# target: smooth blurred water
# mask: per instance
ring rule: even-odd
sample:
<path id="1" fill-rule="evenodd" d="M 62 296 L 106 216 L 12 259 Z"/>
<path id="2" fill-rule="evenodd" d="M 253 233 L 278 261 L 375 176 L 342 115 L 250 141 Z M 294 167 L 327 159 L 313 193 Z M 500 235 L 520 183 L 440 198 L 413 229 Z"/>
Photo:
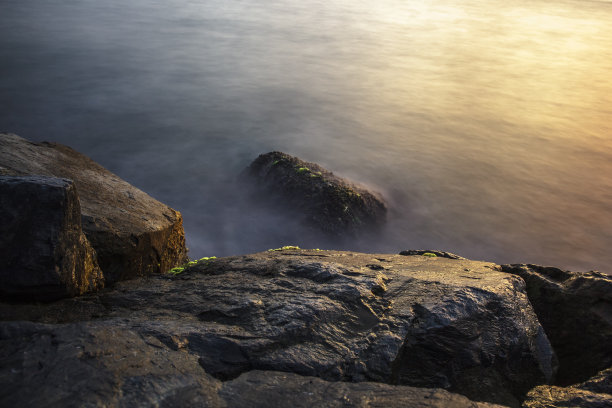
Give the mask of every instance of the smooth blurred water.
<path id="1" fill-rule="evenodd" d="M 30 139 L 59 141 L 80 150 L 138 187 L 183 213 L 191 257 L 245 253 L 291 244 L 396 252 L 406 248 L 442 249 L 475 259 L 546 264 L 577 270 L 597 269 L 612 274 L 612 3 L 608 1 L 529 0 L 487 1 L 479 0 L 402 1 L 190 0 L 0 0 L 0 131 L 9 131 Z M 382 237 L 366 237 L 360 242 L 328 243 L 306 233 L 284 216 L 245 205 L 232 190 L 234 177 L 258 154 L 277 149 L 320 164 L 382 193 L 390 205 L 389 223 Z"/>

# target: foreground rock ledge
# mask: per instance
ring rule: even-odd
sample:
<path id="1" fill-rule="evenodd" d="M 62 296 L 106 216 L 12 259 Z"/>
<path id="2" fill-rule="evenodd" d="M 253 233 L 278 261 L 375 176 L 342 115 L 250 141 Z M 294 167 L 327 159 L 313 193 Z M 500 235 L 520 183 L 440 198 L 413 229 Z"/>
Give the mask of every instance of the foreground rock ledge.
<path id="1" fill-rule="evenodd" d="M 383 201 L 374 194 L 339 177 L 318 165 L 281 152 L 270 152 L 259 156 L 243 173 L 243 179 L 253 184 L 253 190 L 268 203 L 293 213 L 306 225 L 319 230 L 332 237 L 353 236 L 380 228 L 384 224 L 386 216 L 386 207 Z"/>
<path id="2" fill-rule="evenodd" d="M 0 326 L 0 382 L 0 405 L 4 407 L 74 407 L 93 406 L 116 407 L 164 407 L 168 408 L 205 407 L 368 407 L 495 408 L 499 405 L 473 402 L 463 396 L 438 389 L 423 389 L 374 383 L 357 384 L 325 381 L 318 378 L 271 371 L 250 371 L 233 380 L 222 382 L 208 375 L 198 362 L 198 357 L 182 348 L 170 348 L 153 336 L 127 328 L 115 319 L 102 322 L 58 325 L 48 325 L 23 322 L 5 323 Z"/>
<path id="3" fill-rule="evenodd" d="M 522 278 L 498 271 L 495 264 L 450 258 L 309 250 L 279 250 L 243 256 L 202 261 L 176 276 L 159 276 L 119 283 L 114 289 L 47 305 L 0 305 L 0 319 L 5 320 L 27 320 L 60 324 L 47 330 L 113 330 L 111 348 L 142 348 L 142 341 L 153 346 L 158 354 L 178 352 L 196 362 L 210 377 L 227 382 L 253 370 L 290 372 L 303 376 L 315 376 L 327 381 L 372 382 L 447 389 L 475 400 L 518 406 L 526 393 L 536 385 L 549 382 L 554 374 L 555 359 L 547 339 L 527 299 Z M 3 347 L 12 356 L 29 349 L 27 356 L 35 355 L 36 345 L 17 336 L 5 336 Z M 79 363 L 83 357 L 97 362 L 104 354 L 93 352 L 77 358 L 52 360 L 56 370 L 71 372 L 70 365 Z M 47 385 L 28 380 L 32 394 L 42 392 Z M 19 323 L 5 323 L 6 330 L 24 330 Z M 53 344 L 53 335 L 49 334 L 43 345 Z M 197 384 L 186 370 L 187 384 Z M 128 334 L 142 340 L 120 339 Z M 134 380 L 130 376 L 121 383 L 132 384 Z M 38 365 L 34 357 L 27 367 Z M 145 381 L 144 374 L 138 374 L 139 381 Z"/>
<path id="4" fill-rule="evenodd" d="M 13 134 L 0 134 L 0 174 L 18 176 L 41 175 L 66 178 L 74 181 L 80 198 L 82 214 L 82 225 L 84 233 L 97 253 L 99 264 L 107 284 L 122 280 L 155 273 L 162 273 L 187 259 L 181 214 L 156 200 L 118 177 L 87 157 L 66 146 L 55 143 L 33 143 Z"/>

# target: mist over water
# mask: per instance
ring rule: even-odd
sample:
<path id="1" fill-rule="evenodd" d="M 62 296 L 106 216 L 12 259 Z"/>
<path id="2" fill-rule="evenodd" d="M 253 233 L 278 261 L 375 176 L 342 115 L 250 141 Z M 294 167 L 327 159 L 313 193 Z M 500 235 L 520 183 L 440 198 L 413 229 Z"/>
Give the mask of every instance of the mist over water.
<path id="1" fill-rule="evenodd" d="M 507 1 L 445 0 L 425 2 L 406 0 L 356 1 L 228 0 L 104 0 L 0 0 L 0 129 L 34 140 L 58 141 L 81 151 L 152 196 L 183 213 L 191 258 L 247 253 L 285 245 L 391 252 L 407 249 L 441 249 L 470 258 L 506 263 L 537 263 L 577 270 L 612 272 L 612 7 L 611 1 Z M 382 235 L 353 242 L 328 242 L 304 230 L 287 216 L 246 204 L 234 187 L 234 179 L 258 154 L 276 149 L 316 163 L 383 194 L 390 207 L 388 223 Z"/>

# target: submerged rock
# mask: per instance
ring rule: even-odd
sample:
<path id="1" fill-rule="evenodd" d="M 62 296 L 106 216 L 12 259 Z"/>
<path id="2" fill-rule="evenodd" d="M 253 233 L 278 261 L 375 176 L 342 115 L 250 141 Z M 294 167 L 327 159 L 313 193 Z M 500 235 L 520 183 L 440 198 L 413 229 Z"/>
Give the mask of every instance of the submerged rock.
<path id="1" fill-rule="evenodd" d="M 271 152 L 259 156 L 243 173 L 244 178 L 253 183 L 257 193 L 269 203 L 276 205 L 295 214 L 306 225 L 317 229 L 331 236 L 352 236 L 366 231 L 378 228 L 384 224 L 386 215 L 386 207 L 383 201 L 372 193 L 345 180 L 316 164 L 303 161 L 298 158 L 279 152 Z"/>
<path id="2" fill-rule="evenodd" d="M 96 259 L 96 254 L 82 232 L 80 204 L 74 183 L 66 179 L 39 176 L 25 177 L 0 176 L 0 297 L 12 299 L 46 301 L 68 296 L 76 296 L 103 286 L 103 276 Z"/>
<path id="3" fill-rule="evenodd" d="M 550 386 L 538 386 L 529 392 L 523 406 L 525 408 L 553 408 L 570 407 L 593 408 L 607 408 L 612 407 L 612 367 L 599 373 L 594 377 L 582 383 L 568 387 Z"/>
<path id="4" fill-rule="evenodd" d="M 44 307 L 27 305 L 0 307 L 0 320 L 37 320 L 48 323 L 95 320 L 87 324 L 107 324 L 151 340 L 162 350 L 177 350 L 194 357 L 207 374 L 226 382 L 254 370 L 290 372 L 304 376 L 315 376 L 327 381 L 370 382 L 446 389 L 474 400 L 518 406 L 528 390 L 551 380 L 555 369 L 554 355 L 524 291 L 524 282 L 518 277 L 497 271 L 494 264 L 459 259 L 294 249 L 289 248 L 244 256 L 202 260 L 178 274 L 121 282 L 112 290 L 95 295 L 57 302 Z M 333 385 L 334 390 L 344 390 L 345 385 Z"/>
<path id="5" fill-rule="evenodd" d="M 12 134 L 0 134 L 0 166 L 3 174 L 23 175 L 42 175 L 72 179 L 77 187 L 81 204 L 83 231 L 98 255 L 98 261 L 107 283 L 165 271 L 185 261 L 186 249 L 181 214 L 156 200 L 113 174 L 89 158 L 66 146 L 55 143 L 33 143 Z"/>
<path id="6" fill-rule="evenodd" d="M 581 382 L 608 367 L 612 366 L 612 277 L 595 272 L 581 273 L 565 271 L 552 267 L 545 267 L 534 265 L 502 265 L 503 270 L 521 277 L 526 281 L 528 297 L 540 320 L 559 359 L 560 366 L 557 375 L 556 385 L 567 385 Z"/>

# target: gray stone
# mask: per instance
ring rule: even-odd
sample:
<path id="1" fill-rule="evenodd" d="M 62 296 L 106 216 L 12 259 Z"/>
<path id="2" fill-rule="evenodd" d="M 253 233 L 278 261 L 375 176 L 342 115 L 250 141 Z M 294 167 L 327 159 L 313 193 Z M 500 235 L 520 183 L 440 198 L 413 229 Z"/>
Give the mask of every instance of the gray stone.
<path id="1" fill-rule="evenodd" d="M 612 277 L 596 272 L 579 273 L 561 270 L 557 268 L 532 265 L 503 265 L 502 270 L 520 276 L 525 280 L 530 301 L 559 359 L 559 369 L 555 385 L 567 385 L 581 382 L 612 365 Z"/>
<path id="2" fill-rule="evenodd" d="M 18 300 L 33 300 L 46 301 L 68 296 L 76 296 L 103 286 L 103 276 L 96 260 L 96 254 L 82 232 L 79 198 L 74 183 L 66 179 L 39 176 L 25 177 L 0 176 L 0 297 Z"/>
<path id="3" fill-rule="evenodd" d="M 608 408 L 612 407 L 612 367 L 599 373 L 594 377 L 582 383 L 568 387 L 550 386 L 540 386 L 536 387 L 528 393 L 527 398 L 523 404 L 523 408 L 552 408 L 571 407 L 594 408 Z"/>
<path id="4" fill-rule="evenodd" d="M 296 374 L 267 371 L 250 371 L 233 380 L 222 382 L 208 375 L 198 362 L 198 356 L 189 352 L 187 344 L 178 341 L 172 345 L 162 343 L 155 337 L 129 327 L 121 319 L 52 325 L 25 322 L 0 322 L 0 407 L 163 407 L 167 408 L 204 407 L 420 407 L 493 408 L 498 405 L 473 402 L 462 396 L 438 389 L 423 389 L 374 383 L 353 383 L 329 382 L 313 377 L 304 377 Z"/>
<path id="5" fill-rule="evenodd" d="M 377 229 L 384 224 L 386 216 L 386 207 L 382 199 L 372 193 L 337 176 L 320 166 L 280 152 L 270 152 L 259 156 L 243 173 L 243 178 L 252 184 L 257 196 L 267 203 L 281 207 L 285 211 L 289 211 L 306 225 L 321 231 L 329 236 L 336 237 L 354 236 Z"/>
<path id="6" fill-rule="evenodd" d="M 380 383 L 366 382 L 360 383 L 330 382 L 314 377 L 306 377 L 290 373 L 262 371 L 250 371 L 233 380 L 224 383 L 219 394 L 227 403 L 229 407 L 254 408 L 282 407 L 309 408 L 314 407 L 329 408 L 356 407 L 385 408 L 389 407 L 416 408 L 501 408 L 501 405 L 470 401 L 467 397 L 434 388 L 418 388 L 406 386 L 392 386 Z"/>
<path id="7" fill-rule="evenodd" d="M 107 283 L 155 273 L 162 273 L 186 260 L 185 242 L 181 215 L 177 212 L 121 179 L 87 157 L 66 146 L 55 143 L 33 143 L 12 134 L 0 134 L 0 165 L 6 174 L 21 175 L 42 175 L 65 178 L 73 180 L 78 190 L 81 202 L 83 231 L 98 254 L 98 260 Z"/>
<path id="8" fill-rule="evenodd" d="M 195 355 L 206 372 L 218 379 L 228 382 L 251 370 L 292 372 L 304 376 L 315 376 L 328 381 L 371 382 L 445 389 L 475 400 L 518 406 L 528 390 L 551 380 L 555 370 L 555 359 L 545 334 L 529 304 L 521 278 L 498 271 L 495 264 L 450 258 L 289 249 L 242 256 L 200 261 L 179 274 L 122 282 L 111 291 L 55 303 L 42 309 L 38 305 L 0 306 L 0 320 L 36 320 L 51 323 L 97 319 L 120 319 L 124 326 L 144 336 L 156 338 L 166 347 Z"/>
<path id="9" fill-rule="evenodd" d="M 109 320 L 102 322 L 90 322 L 62 325 L 48 325 L 25 322 L 4 322 L 0 324 L 0 407 L 169 407 L 222 406 L 216 394 L 219 383 L 204 372 L 198 362 L 197 357 L 182 350 L 173 350 L 160 343 L 157 339 L 132 330 L 120 321 Z"/>

